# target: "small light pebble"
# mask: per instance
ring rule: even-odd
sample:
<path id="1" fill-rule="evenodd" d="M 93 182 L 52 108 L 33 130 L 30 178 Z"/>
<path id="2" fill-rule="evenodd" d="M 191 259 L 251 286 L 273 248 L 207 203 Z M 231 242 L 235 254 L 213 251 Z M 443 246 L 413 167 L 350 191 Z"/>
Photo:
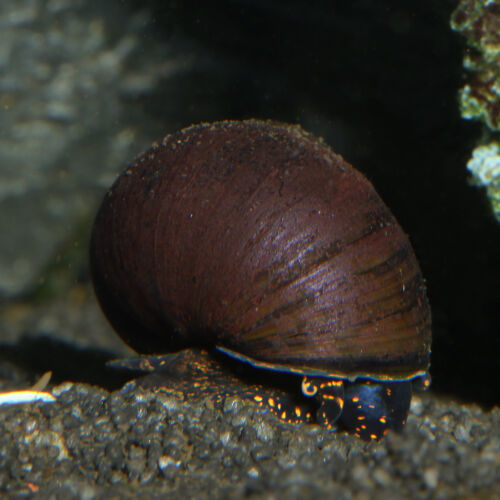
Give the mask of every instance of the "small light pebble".
<path id="1" fill-rule="evenodd" d="M 57 397 L 66 392 L 72 390 L 75 385 L 76 384 L 70 382 L 66 382 L 53 387 L 51 391 L 53 395 Z"/>
<path id="2" fill-rule="evenodd" d="M 424 474 L 424 479 L 426 486 L 430 489 L 434 489 L 436 488 L 438 484 L 439 472 L 437 468 L 433 467 L 425 469 Z"/>
<path id="3" fill-rule="evenodd" d="M 248 471 L 247 473 L 249 477 L 254 478 L 258 478 L 259 476 L 259 470 L 255 467 L 251 467 Z"/>
<path id="4" fill-rule="evenodd" d="M 182 460 L 176 460 L 173 458 L 169 456 L 161 456 L 158 461 L 158 465 L 160 469 L 164 469 L 168 467 L 173 467 L 178 468 L 182 464 Z"/>

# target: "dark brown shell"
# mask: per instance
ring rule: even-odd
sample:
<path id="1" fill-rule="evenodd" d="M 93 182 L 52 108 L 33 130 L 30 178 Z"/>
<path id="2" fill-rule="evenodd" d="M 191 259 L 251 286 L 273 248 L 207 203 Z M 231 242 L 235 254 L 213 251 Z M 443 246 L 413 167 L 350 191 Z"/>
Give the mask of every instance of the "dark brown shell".
<path id="1" fill-rule="evenodd" d="M 103 201 L 94 226 L 91 245 L 91 267 L 97 296 L 110 322 L 129 345 L 143 353 L 166 353 L 194 345 L 220 346 L 264 366 L 300 372 L 317 372 L 347 378 L 367 376 L 382 380 L 408 379 L 425 372 L 429 365 L 431 335 L 429 307 L 421 272 L 407 237 L 368 180 L 323 143 L 296 126 L 252 120 L 221 122 L 190 127 L 170 136 L 140 156 L 116 181 Z"/>

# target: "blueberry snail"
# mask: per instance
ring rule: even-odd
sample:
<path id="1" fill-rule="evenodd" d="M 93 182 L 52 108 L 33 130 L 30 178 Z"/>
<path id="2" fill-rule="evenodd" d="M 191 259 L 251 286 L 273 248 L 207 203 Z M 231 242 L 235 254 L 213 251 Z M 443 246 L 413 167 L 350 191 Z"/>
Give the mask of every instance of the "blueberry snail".
<path id="1" fill-rule="evenodd" d="M 338 423 L 365 440 L 381 438 L 389 429 L 400 430 L 406 421 L 413 387 L 429 385 L 431 317 L 424 281 L 410 241 L 369 181 L 320 140 L 296 126 L 270 121 L 247 120 L 195 125 L 173 134 L 141 155 L 125 170 L 108 191 L 96 216 L 90 247 L 91 271 L 96 295 L 108 320 L 125 342 L 142 355 L 173 353 L 192 346 L 216 350 L 262 370 L 296 373 L 303 396 L 317 401 L 316 421 L 330 428 Z M 273 401 L 279 415 L 286 420 L 294 410 L 284 402 Z"/>

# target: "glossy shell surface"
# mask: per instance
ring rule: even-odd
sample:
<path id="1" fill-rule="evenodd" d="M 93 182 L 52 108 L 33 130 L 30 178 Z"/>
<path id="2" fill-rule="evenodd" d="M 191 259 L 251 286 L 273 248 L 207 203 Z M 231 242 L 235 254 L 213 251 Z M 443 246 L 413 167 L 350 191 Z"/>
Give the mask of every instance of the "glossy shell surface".
<path id="1" fill-rule="evenodd" d="M 323 143 L 295 126 L 251 120 L 197 125 L 172 134 L 143 154 L 122 174 L 108 192 L 97 215 L 91 241 L 91 266 L 96 294 L 108 319 L 127 343 L 141 353 L 167 353 L 191 346 L 219 346 L 230 354 L 266 368 L 349 379 L 368 377 L 377 380 L 407 380 L 425 373 L 429 365 L 431 335 L 429 306 L 421 273 L 408 238 L 366 178 Z"/>

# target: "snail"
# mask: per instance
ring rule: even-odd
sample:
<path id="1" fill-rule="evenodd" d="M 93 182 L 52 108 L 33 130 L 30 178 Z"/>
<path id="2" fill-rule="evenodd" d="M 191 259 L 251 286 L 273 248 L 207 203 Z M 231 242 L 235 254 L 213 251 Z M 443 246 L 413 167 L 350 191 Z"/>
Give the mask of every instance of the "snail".
<path id="1" fill-rule="evenodd" d="M 303 396 L 317 400 L 316 422 L 332 429 L 339 420 L 346 429 L 366 440 L 378 439 L 390 429 L 401 430 L 407 418 L 413 387 L 425 388 L 429 383 L 431 316 L 424 281 L 409 240 L 369 181 L 321 141 L 297 126 L 269 121 L 247 120 L 195 125 L 168 136 L 136 159 L 109 189 L 95 219 L 90 246 L 91 271 L 96 295 L 110 323 L 125 342 L 142 355 L 166 355 L 191 347 L 214 349 L 259 369 L 298 375 Z M 273 400 L 278 415 L 287 420 L 295 409 Z"/>

